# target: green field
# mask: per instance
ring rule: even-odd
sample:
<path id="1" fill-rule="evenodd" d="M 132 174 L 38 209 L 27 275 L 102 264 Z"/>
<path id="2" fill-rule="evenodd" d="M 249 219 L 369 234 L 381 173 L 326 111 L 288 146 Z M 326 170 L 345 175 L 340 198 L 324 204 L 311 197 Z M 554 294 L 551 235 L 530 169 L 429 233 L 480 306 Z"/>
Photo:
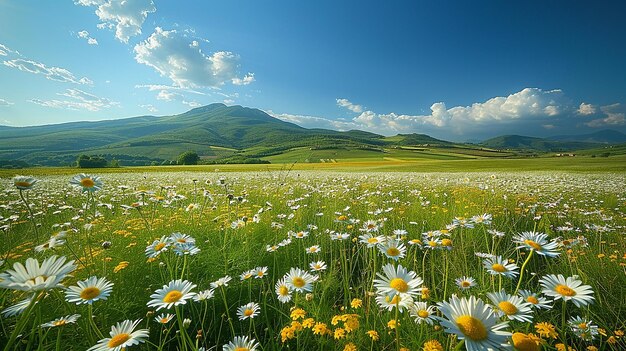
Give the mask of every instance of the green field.
<path id="1" fill-rule="evenodd" d="M 99 175 L 104 186 L 92 195 L 68 184 L 77 169 L 63 168 L 28 169 L 39 181 L 31 190 L 22 190 L 23 200 L 11 179 L 14 171 L 4 170 L 0 174 L 0 226 L 4 238 L 0 243 L 0 274 L 32 257 L 40 262 L 56 254 L 76 262 L 71 275 L 59 281 L 63 285 L 35 288 L 36 279 L 50 279 L 50 273 L 33 271 L 24 277 L 0 276 L 0 343 L 7 350 L 84 350 L 99 343 L 116 343 L 106 338 L 112 325 L 125 320 L 142 320 L 136 327 L 150 334 L 131 350 L 219 350 L 237 335 L 255 339 L 263 350 L 400 350 L 421 350 L 438 342 L 444 351 L 464 347 L 435 317 L 453 318 L 432 308 L 423 321 L 418 306 L 444 307 L 456 295 L 461 298 L 475 297 L 491 305 L 492 320 L 509 321 L 504 330 L 521 334 L 499 337 L 500 343 L 509 344 L 533 333 L 549 351 L 564 343 L 580 351 L 592 346 L 602 350 L 623 350 L 626 315 L 625 293 L 626 241 L 623 234 L 626 218 L 624 158 L 570 158 L 380 161 L 295 164 L 147 167 L 87 170 Z M 547 300 L 539 280 L 553 274 L 575 277 L 592 290 L 593 303 L 577 306 L 557 300 L 540 310 L 510 297 L 526 320 L 510 319 L 488 295 L 502 290 L 509 296 L 526 289 Z M 407 295 L 389 295 L 378 280 L 386 264 L 414 272 L 421 282 L 411 289 L 387 282 Z M 496 267 L 477 255 L 500 255 L 517 275 L 499 277 L 485 269 Z M 527 231 L 547 234 L 546 243 L 522 246 L 516 237 Z M 91 276 L 114 284 L 111 289 L 92 290 L 84 283 Z M 81 317 L 58 326 L 36 327 L 77 313 Z M 195 302 L 176 278 L 189 282 L 190 292 L 205 294 Z M 476 285 L 468 290 L 461 289 L 459 278 L 473 279 Z M 528 250 L 544 248 L 559 256 L 549 257 Z M 25 282 L 21 291 L 1 280 Z M 290 282 L 284 291 L 275 287 L 285 276 Z M 81 293 L 72 299 L 66 287 L 74 286 Z M 383 243 L 368 248 L 372 235 Z M 547 323 L 553 333 L 537 327 L 537 323 Z M 224 276 L 232 278 L 225 287 L 219 283 Z M 296 275 L 312 284 L 300 285 Z M 178 305 L 161 308 L 168 300 Z M 179 233 L 187 234 L 185 247 Z M 316 272 L 310 264 L 326 268 Z"/>

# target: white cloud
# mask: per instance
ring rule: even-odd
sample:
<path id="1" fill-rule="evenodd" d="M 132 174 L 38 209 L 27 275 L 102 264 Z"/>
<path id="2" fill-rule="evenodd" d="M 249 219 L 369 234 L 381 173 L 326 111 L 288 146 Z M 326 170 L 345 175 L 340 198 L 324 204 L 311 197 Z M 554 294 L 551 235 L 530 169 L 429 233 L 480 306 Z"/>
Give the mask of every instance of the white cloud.
<path id="1" fill-rule="evenodd" d="M 288 122 L 294 123 L 305 128 L 324 128 L 344 131 L 358 128 L 360 126 L 353 122 L 348 122 L 336 120 L 333 120 L 321 117 L 302 115 L 297 115 L 284 113 L 280 114 L 276 113 L 271 110 L 267 110 L 266 113 L 275 118 Z"/>
<path id="2" fill-rule="evenodd" d="M 94 38 L 90 36 L 88 31 L 84 30 L 81 31 L 77 33 L 77 35 L 78 38 L 86 39 L 88 44 L 91 45 L 98 45 L 98 41 Z"/>
<path id="3" fill-rule="evenodd" d="M 110 29 L 115 29 L 115 37 L 126 44 L 131 37 L 142 34 L 142 26 L 146 19 L 149 13 L 157 12 L 153 0 L 76 0 L 74 4 L 85 6 L 97 6 L 95 13 L 102 22 L 97 27 L 101 29 L 107 28 Z"/>
<path id="4" fill-rule="evenodd" d="M 248 72 L 243 78 L 237 78 L 237 77 L 232 79 L 232 83 L 235 85 L 247 85 L 255 81 L 254 73 L 252 73 Z"/>
<path id="5" fill-rule="evenodd" d="M 600 127 L 624 125 L 626 125 L 626 114 L 620 103 L 614 104 L 600 107 L 600 110 L 604 113 L 606 117 L 592 120 L 586 123 L 587 126 L 595 128 Z"/>
<path id="6" fill-rule="evenodd" d="M 167 31 L 157 27 L 154 33 L 147 39 L 134 47 L 135 59 L 138 63 L 144 64 L 155 69 L 159 74 L 172 80 L 174 86 L 185 88 L 210 87 L 218 87 L 223 85 L 227 82 L 248 84 L 254 80 L 254 76 L 251 72 L 242 78 L 237 77 L 239 56 L 230 52 L 222 51 L 207 54 L 198 46 L 190 45 L 194 40 L 188 36 L 188 32 L 184 31 L 171 30 Z"/>
<path id="7" fill-rule="evenodd" d="M 170 101 L 172 101 L 183 97 L 183 95 L 178 93 L 173 92 L 166 90 L 162 90 L 156 95 L 157 100 Z"/>
<path id="8" fill-rule="evenodd" d="M 11 102 L 4 99 L 0 98 L 0 107 L 4 107 L 9 106 L 15 104 Z"/>
<path id="9" fill-rule="evenodd" d="M 337 105 L 341 107 L 346 108 L 353 112 L 357 113 L 361 113 L 363 111 L 363 107 L 361 105 L 357 105 L 350 102 L 349 100 L 341 98 L 342 99 L 336 99 Z"/>
<path id="10" fill-rule="evenodd" d="M 61 108 L 72 110 L 80 110 L 97 111 L 119 105 L 119 103 L 105 98 L 101 98 L 78 89 L 66 89 L 65 93 L 58 93 L 57 95 L 67 98 L 68 99 L 62 100 L 55 99 L 49 100 L 31 99 L 30 102 L 46 107 Z"/>
<path id="11" fill-rule="evenodd" d="M 577 111 L 578 114 L 585 116 L 590 115 L 596 113 L 596 107 L 591 104 L 587 104 L 583 102 L 582 102 L 579 107 Z"/>
<path id="12" fill-rule="evenodd" d="M 138 105 L 141 107 L 146 109 L 150 112 L 153 113 L 158 112 L 158 109 L 154 106 L 151 104 L 146 104 L 142 105 Z"/>
<path id="13" fill-rule="evenodd" d="M 0 56 L 7 56 L 2 62 L 3 65 L 11 68 L 15 68 L 21 71 L 36 74 L 41 74 L 50 80 L 69 83 L 93 85 L 93 83 L 89 78 L 83 77 L 79 79 L 71 72 L 65 68 L 50 66 L 34 60 L 24 58 L 16 51 L 12 50 L 1 44 L 0 45 Z"/>

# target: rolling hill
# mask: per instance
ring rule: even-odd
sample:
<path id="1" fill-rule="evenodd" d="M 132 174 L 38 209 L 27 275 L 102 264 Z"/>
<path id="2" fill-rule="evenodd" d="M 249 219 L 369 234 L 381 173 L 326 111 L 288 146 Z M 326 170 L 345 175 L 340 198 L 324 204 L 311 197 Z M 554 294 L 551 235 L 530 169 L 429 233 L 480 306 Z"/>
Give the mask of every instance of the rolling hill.
<path id="1" fill-rule="evenodd" d="M 360 130 L 340 131 L 321 129 L 309 129 L 272 117 L 261 110 L 239 106 L 228 106 L 216 103 L 171 116 L 143 116 L 94 122 L 76 122 L 52 125 L 21 127 L 0 126 L 0 160 L 12 160 L 37 165 L 55 166 L 72 164 L 80 154 L 99 155 L 109 160 L 116 159 L 123 165 L 169 164 L 181 153 L 190 150 L 196 151 L 204 162 L 241 163 L 266 161 L 273 162 L 332 162 L 356 160 L 371 161 L 391 160 L 401 162 L 417 159 L 449 159 L 518 157 L 530 152 L 555 152 L 599 147 L 604 145 L 589 140 L 619 140 L 623 134 L 602 132 L 580 138 L 588 141 L 571 140 L 571 136 L 554 137 L 561 140 L 552 140 L 512 135 L 497 137 L 476 145 L 454 143 L 438 139 L 422 134 L 400 134 L 388 137 Z"/>

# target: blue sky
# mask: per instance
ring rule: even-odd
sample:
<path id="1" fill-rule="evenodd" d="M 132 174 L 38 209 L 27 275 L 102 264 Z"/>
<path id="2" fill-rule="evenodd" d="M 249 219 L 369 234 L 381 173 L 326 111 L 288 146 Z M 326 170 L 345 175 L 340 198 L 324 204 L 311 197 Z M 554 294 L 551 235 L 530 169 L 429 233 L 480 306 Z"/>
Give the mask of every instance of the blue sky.
<path id="1" fill-rule="evenodd" d="M 119 118 L 149 114 L 170 116 L 214 101 L 260 108 L 276 117 L 308 127 L 369 130 L 383 134 L 423 133 L 450 140 L 473 140 L 511 133 L 539 136 L 586 133 L 608 128 L 626 132 L 626 26 L 623 19 L 626 7 L 623 1 L 590 2 L 576 1 L 526 1 L 522 2 L 484 1 L 432 2 L 414 1 L 236 1 L 83 0 L 57 1 L 10 0 L 0 2 L 0 124 L 18 126 Z"/>

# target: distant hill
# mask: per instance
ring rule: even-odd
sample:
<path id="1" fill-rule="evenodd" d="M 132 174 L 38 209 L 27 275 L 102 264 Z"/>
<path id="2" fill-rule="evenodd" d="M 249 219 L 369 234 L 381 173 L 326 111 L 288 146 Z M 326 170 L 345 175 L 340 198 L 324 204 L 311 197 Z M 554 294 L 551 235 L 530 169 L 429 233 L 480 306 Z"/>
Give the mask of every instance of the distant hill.
<path id="1" fill-rule="evenodd" d="M 598 147 L 597 143 L 573 141 L 557 141 L 534 137 L 515 135 L 505 135 L 483 141 L 481 145 L 491 148 L 498 149 L 512 149 L 534 151 L 553 152 L 577 150 Z"/>
<path id="2" fill-rule="evenodd" d="M 593 133 L 580 135 L 562 135 L 549 137 L 548 139 L 556 141 L 569 142 L 602 143 L 605 144 L 613 144 L 626 143 L 626 134 L 615 130 L 602 130 Z"/>

